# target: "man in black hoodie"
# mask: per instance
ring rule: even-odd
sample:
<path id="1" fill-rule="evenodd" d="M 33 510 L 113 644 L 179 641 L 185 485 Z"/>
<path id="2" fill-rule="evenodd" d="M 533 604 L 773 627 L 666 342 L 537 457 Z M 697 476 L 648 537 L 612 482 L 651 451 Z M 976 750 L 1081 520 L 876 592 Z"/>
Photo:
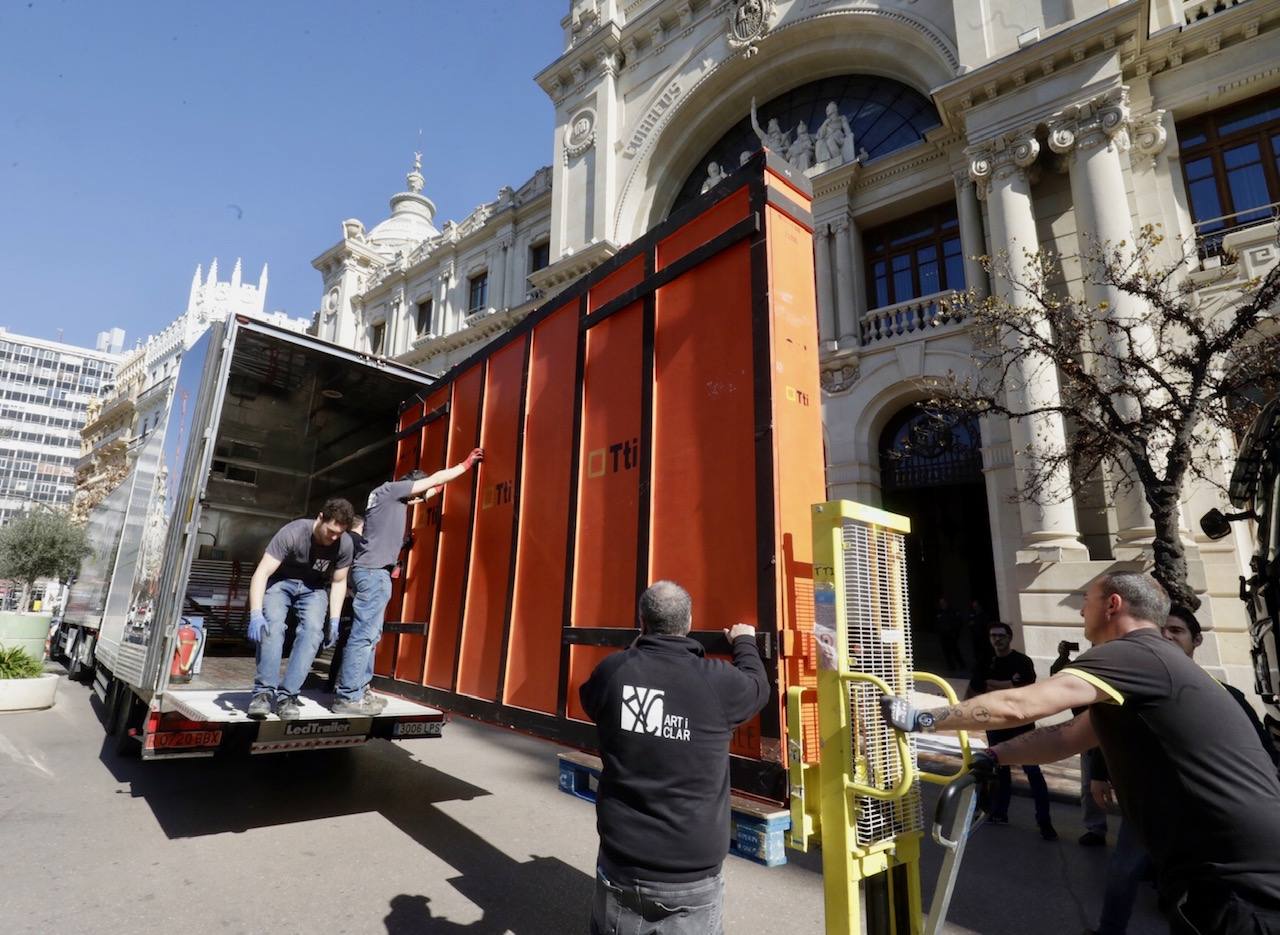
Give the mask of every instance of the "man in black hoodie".
<path id="1" fill-rule="evenodd" d="M 625 931 L 655 935 L 719 935 L 723 930 L 723 881 L 720 868 L 730 846 L 729 745 L 732 730 L 761 711 L 771 690 L 755 642 L 755 628 L 740 623 L 725 631 L 733 650 L 733 665 L 705 658 L 701 644 L 687 637 L 691 624 L 691 598 L 674 582 L 658 581 L 646 590 L 639 600 L 640 637 L 626 650 L 604 659 L 580 689 L 581 702 L 597 726 L 603 768 L 597 796 L 597 825 L 600 843 L 591 928 L 593 935 Z"/>

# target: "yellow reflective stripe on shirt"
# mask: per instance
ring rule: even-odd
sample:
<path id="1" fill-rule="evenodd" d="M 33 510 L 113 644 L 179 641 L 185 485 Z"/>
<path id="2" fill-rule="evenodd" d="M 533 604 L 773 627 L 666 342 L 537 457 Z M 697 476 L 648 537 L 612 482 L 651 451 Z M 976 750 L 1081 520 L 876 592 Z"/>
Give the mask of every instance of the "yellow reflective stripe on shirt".
<path id="1" fill-rule="evenodd" d="M 1087 682 L 1107 695 L 1113 703 L 1121 706 L 1124 702 L 1123 695 L 1101 678 L 1088 672 L 1072 667 L 1063 667 L 1058 674 L 1070 674 Z"/>

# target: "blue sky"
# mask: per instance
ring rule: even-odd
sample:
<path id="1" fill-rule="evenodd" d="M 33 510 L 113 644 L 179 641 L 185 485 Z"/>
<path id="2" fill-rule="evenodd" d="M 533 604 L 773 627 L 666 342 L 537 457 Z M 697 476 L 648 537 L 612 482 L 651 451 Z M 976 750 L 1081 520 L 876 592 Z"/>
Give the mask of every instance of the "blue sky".
<path id="1" fill-rule="evenodd" d="M 0 275 L 4 284 L 0 323 L 12 331 L 91 345 L 98 330 L 123 326 L 129 344 L 171 321 L 184 308 L 194 266 L 218 256 L 222 279 L 239 255 L 250 282 L 270 263 L 267 307 L 303 317 L 319 306 L 321 280 L 309 261 L 339 239 L 342 219 L 356 216 L 370 226 L 388 215 L 387 199 L 401 189 L 422 129 L 425 192 L 438 206 L 437 221 L 459 219 L 506 184 L 517 186 L 553 156 L 553 105 L 531 77 L 559 55 L 568 0 L 420 0 L 197 2 L 124 0 L 0 0 Z"/>

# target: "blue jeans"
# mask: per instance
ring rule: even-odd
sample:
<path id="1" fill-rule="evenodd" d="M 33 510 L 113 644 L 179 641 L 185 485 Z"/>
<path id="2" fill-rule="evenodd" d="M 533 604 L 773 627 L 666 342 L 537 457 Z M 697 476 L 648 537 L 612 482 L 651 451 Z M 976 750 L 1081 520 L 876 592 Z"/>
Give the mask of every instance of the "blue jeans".
<path id="1" fill-rule="evenodd" d="M 598 867 L 592 910 L 590 932 L 594 935 L 723 935 L 723 902 L 724 886 L 722 873 L 689 883 L 672 883 L 638 881 L 628 885 L 613 883 Z"/>
<path id="2" fill-rule="evenodd" d="M 1038 765 L 1027 765 L 1019 767 L 1024 771 L 1033 798 L 1036 823 L 1041 826 L 1050 823 L 1050 799 L 1046 781 Z M 991 805 L 991 813 L 994 817 L 1007 819 L 1012 795 L 1011 767 L 1000 767 L 997 772 L 996 787 Z"/>
<path id="3" fill-rule="evenodd" d="M 1096 932 L 1100 935 L 1125 935 L 1141 879 L 1150 864 L 1148 855 L 1129 822 L 1122 819 L 1117 835 L 1115 846 L 1108 863 L 1103 905 Z"/>
<path id="4" fill-rule="evenodd" d="M 1092 759 L 1088 750 L 1080 755 L 1081 791 L 1081 798 L 1083 811 L 1083 823 L 1087 831 L 1103 836 L 1107 834 L 1107 813 L 1094 799 L 1091 792 L 1091 767 Z"/>
<path id="5" fill-rule="evenodd" d="M 266 629 L 257 647 L 254 693 L 272 693 L 279 699 L 298 694 L 308 674 L 322 640 L 329 597 L 325 588 L 311 588 L 298 579 L 281 579 L 271 584 L 264 594 L 263 611 L 267 621 Z M 293 644 L 283 682 L 279 678 L 288 613 L 291 607 L 296 611 L 297 627 Z"/>
<path id="6" fill-rule="evenodd" d="M 353 620 L 351 630 L 343 653 L 336 690 L 338 699 L 355 702 L 362 697 L 373 676 L 374 650 L 381 636 L 385 610 L 392 591 L 390 572 L 383 568 L 357 567 L 351 568 L 350 577 L 353 596 L 352 604 Z"/>

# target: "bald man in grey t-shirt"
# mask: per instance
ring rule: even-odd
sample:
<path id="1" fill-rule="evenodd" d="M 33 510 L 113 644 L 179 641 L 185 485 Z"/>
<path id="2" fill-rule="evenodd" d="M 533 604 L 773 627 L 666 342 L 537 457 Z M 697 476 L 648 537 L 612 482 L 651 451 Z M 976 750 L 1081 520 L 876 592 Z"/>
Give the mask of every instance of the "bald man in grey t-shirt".
<path id="1" fill-rule="evenodd" d="M 353 623 L 340 666 L 333 712 L 347 715 L 376 715 L 387 703 L 367 690 L 373 674 L 374 651 L 381 634 L 385 609 L 391 594 L 391 573 L 395 569 L 403 545 L 408 506 L 416 498 L 427 499 L 437 494 L 441 486 L 461 476 L 483 459 L 483 450 L 477 447 L 464 460 L 453 466 L 429 475 L 417 469 L 374 489 L 368 497 L 361 537 L 358 541 L 351 574 Z"/>

